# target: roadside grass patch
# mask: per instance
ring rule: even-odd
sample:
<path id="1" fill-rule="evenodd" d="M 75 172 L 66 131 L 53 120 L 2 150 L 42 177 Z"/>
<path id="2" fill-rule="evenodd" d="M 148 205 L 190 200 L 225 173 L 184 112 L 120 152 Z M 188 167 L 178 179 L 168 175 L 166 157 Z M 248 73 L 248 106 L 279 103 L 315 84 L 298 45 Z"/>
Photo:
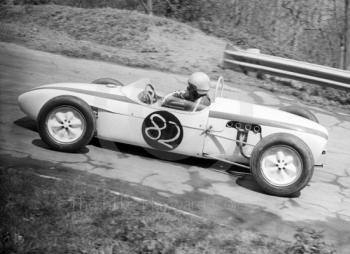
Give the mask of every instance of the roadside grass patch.
<path id="1" fill-rule="evenodd" d="M 140 202 L 114 195 L 107 190 L 101 188 L 84 185 L 80 183 L 64 180 L 59 181 L 50 179 L 45 179 L 32 174 L 10 168 L 1 168 L 0 175 L 0 200 L 1 204 L 0 213 L 0 253 L 138 253 L 299 253 L 291 250 L 308 250 L 300 253 L 332 253 L 333 249 L 323 242 L 321 234 L 317 238 L 299 231 L 295 244 L 249 231 L 221 226 L 210 221 L 205 221 L 179 214 L 174 211 L 148 203 Z M 313 246 L 318 252 L 309 252 Z"/>

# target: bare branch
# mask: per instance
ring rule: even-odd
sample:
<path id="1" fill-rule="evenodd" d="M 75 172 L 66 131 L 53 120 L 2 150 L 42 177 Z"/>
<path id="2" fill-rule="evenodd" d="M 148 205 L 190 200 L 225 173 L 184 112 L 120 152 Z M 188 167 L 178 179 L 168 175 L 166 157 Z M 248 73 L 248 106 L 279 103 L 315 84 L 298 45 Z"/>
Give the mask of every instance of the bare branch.
<path id="1" fill-rule="evenodd" d="M 170 4 L 172 3 L 168 0 L 165 0 L 172 11 L 176 11 L 176 8 L 172 5 L 174 4 Z"/>

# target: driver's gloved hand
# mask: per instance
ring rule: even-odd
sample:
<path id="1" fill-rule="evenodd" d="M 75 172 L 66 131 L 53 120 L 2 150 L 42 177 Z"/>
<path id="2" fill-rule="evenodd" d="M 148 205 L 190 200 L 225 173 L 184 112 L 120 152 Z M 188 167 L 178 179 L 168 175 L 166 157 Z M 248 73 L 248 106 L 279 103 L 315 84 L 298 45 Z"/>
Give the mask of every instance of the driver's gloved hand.
<path id="1" fill-rule="evenodd" d="M 140 96 L 140 101 L 141 101 L 146 104 L 151 104 L 151 102 L 149 96 L 147 96 L 147 93 L 143 91 Z"/>

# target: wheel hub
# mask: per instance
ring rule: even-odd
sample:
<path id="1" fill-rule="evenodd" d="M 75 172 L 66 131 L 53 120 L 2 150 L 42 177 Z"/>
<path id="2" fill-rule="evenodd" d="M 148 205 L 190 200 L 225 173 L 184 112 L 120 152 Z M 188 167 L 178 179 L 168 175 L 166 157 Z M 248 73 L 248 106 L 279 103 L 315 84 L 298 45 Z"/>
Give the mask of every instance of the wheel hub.
<path id="1" fill-rule="evenodd" d="M 70 126 L 70 121 L 64 120 L 66 121 L 64 121 L 62 126 L 64 126 L 62 127 L 66 129 L 72 126 Z"/>
<path id="2" fill-rule="evenodd" d="M 280 161 L 278 161 L 276 165 L 276 166 L 278 169 L 279 170 L 285 170 L 285 166 L 289 165 L 288 164 L 284 162 L 284 160 Z"/>
<path id="3" fill-rule="evenodd" d="M 59 143 L 65 143 L 63 144 L 71 143 L 75 142 L 82 137 L 85 131 L 86 126 L 85 125 L 85 119 L 83 115 L 76 109 L 72 107 L 68 106 L 62 106 L 51 111 L 48 115 L 46 123 L 48 131 L 51 137 Z"/>
<path id="4" fill-rule="evenodd" d="M 301 174 L 302 170 L 302 161 L 297 151 L 289 147 L 283 146 L 277 146 L 269 149 L 265 151 L 261 157 L 261 168 L 263 177 L 271 184 L 275 186 L 287 186 L 292 184 L 298 180 Z"/>

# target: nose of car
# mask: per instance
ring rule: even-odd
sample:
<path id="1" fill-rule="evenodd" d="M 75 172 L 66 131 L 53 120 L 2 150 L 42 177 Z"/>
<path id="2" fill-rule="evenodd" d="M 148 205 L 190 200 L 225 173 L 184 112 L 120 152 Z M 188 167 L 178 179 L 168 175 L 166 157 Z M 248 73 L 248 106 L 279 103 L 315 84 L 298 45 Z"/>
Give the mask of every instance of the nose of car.
<path id="1" fill-rule="evenodd" d="M 28 116 L 31 118 L 35 118 L 33 111 L 35 100 L 31 100 L 31 96 L 30 96 L 29 92 L 28 92 L 21 94 L 18 98 L 18 104 L 22 112 L 23 112 Z"/>
<path id="2" fill-rule="evenodd" d="M 25 94 L 21 94 L 18 98 L 18 104 L 21 110 L 24 112 L 24 108 Z"/>

